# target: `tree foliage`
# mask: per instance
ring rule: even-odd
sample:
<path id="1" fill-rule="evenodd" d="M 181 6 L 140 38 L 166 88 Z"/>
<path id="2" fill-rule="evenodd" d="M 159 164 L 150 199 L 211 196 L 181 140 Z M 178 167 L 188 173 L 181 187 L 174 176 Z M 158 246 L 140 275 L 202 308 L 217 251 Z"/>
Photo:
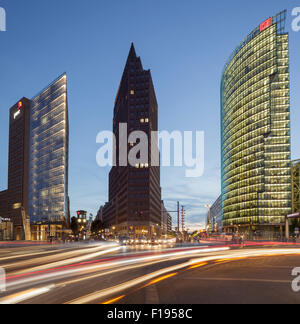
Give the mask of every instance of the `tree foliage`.
<path id="1" fill-rule="evenodd" d="M 104 230 L 104 225 L 101 220 L 96 220 L 92 222 L 91 231 L 93 233 L 98 233 L 100 231 Z"/>
<path id="2" fill-rule="evenodd" d="M 72 217 L 71 221 L 71 225 L 70 226 L 74 236 L 77 236 L 79 233 L 79 228 L 78 223 L 76 217 Z"/>

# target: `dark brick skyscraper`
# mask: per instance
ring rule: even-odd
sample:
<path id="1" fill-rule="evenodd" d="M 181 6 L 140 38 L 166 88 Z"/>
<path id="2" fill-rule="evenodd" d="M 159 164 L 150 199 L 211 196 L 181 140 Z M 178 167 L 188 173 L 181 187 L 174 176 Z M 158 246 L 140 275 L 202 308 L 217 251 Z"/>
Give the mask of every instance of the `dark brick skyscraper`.
<path id="1" fill-rule="evenodd" d="M 26 98 L 23 98 L 10 109 L 9 147 L 8 178 L 8 191 L 7 196 L 8 216 L 12 221 L 14 225 L 14 238 L 18 240 L 24 239 L 22 216 L 22 208 L 27 216 L 28 210 L 28 176 L 29 154 L 30 132 L 30 100 Z"/>
<path id="2" fill-rule="evenodd" d="M 103 215 L 105 226 L 110 228 L 112 232 L 120 234 L 127 234 L 139 236 L 143 235 L 151 237 L 155 233 L 159 234 L 161 230 L 161 201 L 160 170 L 160 166 L 151 166 L 151 149 L 159 150 L 151 147 L 151 138 L 151 131 L 158 131 L 158 107 L 150 70 L 144 70 L 140 59 L 136 54 L 133 43 L 132 44 L 119 88 L 115 103 L 114 111 L 113 130 L 116 137 L 117 148 L 116 153 L 116 166 L 112 168 L 109 177 L 109 203 L 106 204 Z M 120 154 L 119 145 L 120 136 L 119 129 L 120 123 L 127 124 L 127 135 L 135 131 L 142 131 L 148 135 L 149 142 L 148 147 L 149 158 L 148 163 L 142 163 L 135 166 L 119 166 L 119 159 Z M 128 143 L 128 151 L 137 144 L 138 143 Z"/>

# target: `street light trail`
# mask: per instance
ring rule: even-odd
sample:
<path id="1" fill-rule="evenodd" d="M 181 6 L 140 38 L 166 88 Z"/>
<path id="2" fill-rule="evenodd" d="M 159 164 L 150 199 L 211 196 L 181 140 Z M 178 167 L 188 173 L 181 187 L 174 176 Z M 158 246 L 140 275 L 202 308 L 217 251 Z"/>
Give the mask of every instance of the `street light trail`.
<path id="1" fill-rule="evenodd" d="M 145 282 L 174 271 L 187 267 L 192 264 L 190 262 L 186 262 L 179 265 L 174 266 L 163 269 L 135 279 L 129 281 L 119 285 L 90 294 L 71 301 L 65 304 L 85 304 L 93 302 L 102 298 L 104 298 L 121 292 L 134 287 Z"/>
<path id="2" fill-rule="evenodd" d="M 23 254 L 12 255 L 10 256 L 2 257 L 1 256 L 0 261 L 6 261 L 12 259 L 16 259 L 20 258 L 36 256 L 40 255 L 49 254 L 54 254 L 58 252 L 59 251 L 55 250 L 53 251 L 47 251 L 31 252 Z M 68 249 L 64 249 L 65 251 Z M 62 251 L 61 249 L 60 251 Z"/>
<path id="3" fill-rule="evenodd" d="M 50 246 L 48 246 L 52 248 L 52 250 L 49 250 L 47 245 L 46 248 L 48 249 L 40 250 L 44 247 L 43 246 L 39 247 L 40 249 L 38 250 L 25 250 L 23 247 L 20 252 L 19 249 L 8 249 L 6 250 L 0 249 L 1 254 L 6 256 L 0 256 L 0 261 L 4 261 L 14 259 L 16 259 L 41 255 L 52 254 L 56 254 L 56 256 L 59 256 L 60 252 L 62 254 L 67 252 L 71 253 L 73 252 L 75 253 L 80 251 L 83 253 L 87 253 L 91 249 L 96 249 L 102 246 L 108 245 L 109 244 L 105 244 L 101 243 L 103 244 L 92 244 L 87 246 L 85 245 L 71 245 L 71 244 L 67 246 L 64 245 L 60 246 L 56 245 Z M 24 250 L 26 251 L 25 253 Z"/>
<path id="4" fill-rule="evenodd" d="M 28 271 L 28 268 L 25 273 L 15 274 L 11 274 L 5 279 L 9 280 L 29 276 L 55 271 L 63 270 L 74 267 L 85 266 L 103 262 L 113 261 L 120 260 L 118 261 L 125 260 L 129 263 L 138 260 L 146 261 L 155 258 L 166 257 L 175 255 L 180 256 L 178 255 L 183 255 L 191 253 L 197 253 L 201 252 L 203 253 L 210 252 L 214 252 L 226 250 L 229 250 L 229 248 L 221 247 L 216 248 L 212 248 L 208 249 L 200 248 L 195 249 L 187 248 L 183 249 L 167 250 L 163 250 L 158 253 L 153 254 L 152 252 L 135 252 L 137 253 L 121 256 L 116 256 L 109 258 L 102 259 L 89 261 L 85 262 L 70 264 L 66 266 L 57 267 L 53 268 L 49 268 L 42 270 L 32 271 Z"/>
<path id="5" fill-rule="evenodd" d="M 11 304 L 17 304 L 27 300 L 47 293 L 52 289 L 56 286 L 55 285 L 51 285 L 51 286 L 34 289 L 32 289 L 15 294 L 11 296 L 6 297 L 0 300 L 0 304 L 4 305 Z"/>
<path id="6" fill-rule="evenodd" d="M 107 305 L 117 303 L 115 302 L 119 301 L 125 297 L 125 295 L 123 295 L 121 296 L 108 301 L 102 303 L 103 305 Z"/>
<path id="7" fill-rule="evenodd" d="M 165 280 L 175 276 L 179 273 L 176 272 L 174 273 L 173 273 L 166 275 L 160 277 L 151 281 L 142 288 L 145 288 L 158 283 Z"/>
<path id="8" fill-rule="evenodd" d="M 57 267 L 69 264 L 80 262 L 94 258 L 99 256 L 118 251 L 120 250 L 120 247 L 116 245 L 102 246 L 83 251 L 79 250 L 71 252 L 58 254 L 53 256 L 41 258 L 37 260 L 35 259 L 30 261 L 26 261 L 18 262 L 6 265 L 1 265 L 7 269 L 12 268 L 16 266 L 21 267 L 19 266 L 25 267 L 38 262 L 41 263 L 49 261 L 56 260 L 60 258 L 64 260 L 59 261 L 28 269 L 28 268 L 21 271 L 12 272 L 15 274 L 20 274 L 28 272 L 32 272 L 46 269 L 50 267 Z M 69 257 L 77 255 L 84 254 L 83 256 L 71 258 Z M 109 248 L 113 246 L 117 246 L 118 247 Z M 95 252 L 93 251 L 100 251 L 101 252 Z"/>
<path id="9" fill-rule="evenodd" d="M 85 304 L 92 303 L 98 300 L 112 296 L 115 294 L 119 294 L 129 289 L 137 286 L 145 282 L 166 274 L 171 272 L 175 272 L 182 269 L 187 268 L 189 269 L 193 265 L 205 262 L 220 260 L 220 254 L 215 256 L 212 256 L 195 259 L 189 261 L 178 265 L 165 268 L 135 279 L 131 280 L 119 285 L 95 292 L 68 302 L 65 304 Z M 248 252 L 231 251 L 231 253 L 225 254 L 221 256 L 222 260 L 232 261 L 236 261 L 242 258 L 261 257 L 283 256 L 286 255 L 300 255 L 300 249 L 276 249 L 272 250 L 246 251 Z"/>
<path id="10" fill-rule="evenodd" d="M 289 255 L 300 255 L 300 248 L 259 249 L 239 250 L 232 250 L 228 247 L 223 247 L 199 248 L 188 248 L 164 250 L 159 253 L 144 252 L 132 253 L 128 255 L 122 255 L 68 265 L 56 268 L 50 268 L 29 273 L 25 273 L 18 275 L 11 275 L 6 278 L 8 291 L 14 291 L 23 290 L 22 301 L 29 301 L 36 296 L 27 293 L 31 286 L 35 289 L 42 289 L 41 285 L 54 284 L 51 289 L 51 295 L 58 294 L 54 291 L 58 288 L 63 289 L 71 289 L 72 285 L 78 284 L 90 280 L 115 274 L 124 274 L 112 282 L 112 287 L 107 287 L 91 294 L 86 291 L 84 296 L 80 296 L 70 301 L 62 301 L 69 303 L 89 303 L 106 299 L 115 295 L 123 295 L 124 291 L 152 280 L 156 280 L 162 277 L 167 281 L 169 273 L 175 273 L 186 268 L 186 270 L 192 270 L 206 265 L 210 262 L 229 262 L 254 257 L 263 257 Z M 133 277 L 134 273 L 129 271 L 140 268 L 152 267 L 160 262 L 162 265 L 159 270 L 153 271 L 145 276 Z M 183 263 L 170 266 L 163 266 L 164 262 L 171 262 L 186 259 Z M 16 295 L 14 294 L 0 300 L 3 304 L 15 299 Z M 114 248 L 118 252 L 119 247 Z M 100 252 L 107 252 L 108 250 Z"/>
<path id="11" fill-rule="evenodd" d="M 122 266 L 138 264 L 157 261 L 161 262 L 186 258 L 187 256 L 192 257 L 196 257 L 202 254 L 220 252 L 228 250 L 230 248 L 212 248 L 210 249 L 199 249 L 185 250 L 178 252 L 168 253 L 156 255 L 150 255 L 146 257 L 137 257 L 131 256 L 126 258 L 120 257 L 113 258 L 114 261 L 108 261 L 104 259 L 92 261 L 85 264 L 75 264 L 64 267 L 44 270 L 46 272 L 35 272 L 18 275 L 10 276 L 6 278 L 7 282 L 7 288 L 14 289 L 28 286 L 36 283 L 47 282 L 53 280 L 63 279 L 74 276 L 103 270 L 118 267 L 117 271 L 122 271 Z"/>

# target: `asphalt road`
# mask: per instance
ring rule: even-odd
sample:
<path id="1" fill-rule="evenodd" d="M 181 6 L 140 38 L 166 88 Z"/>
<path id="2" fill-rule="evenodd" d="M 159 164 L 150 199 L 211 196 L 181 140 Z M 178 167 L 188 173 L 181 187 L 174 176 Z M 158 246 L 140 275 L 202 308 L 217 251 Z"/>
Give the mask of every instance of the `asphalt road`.
<path id="1" fill-rule="evenodd" d="M 293 279 L 292 270 L 296 267 L 300 267 L 300 246 L 264 246 L 244 248 L 233 248 L 222 246 L 157 246 L 121 247 L 115 243 L 85 245 L 4 247 L 0 248 L 0 265 L 5 271 L 6 292 L 0 292 L 0 304 L 99 304 L 103 303 L 136 304 L 169 304 L 232 303 L 300 303 L 300 293 L 293 292 L 291 285 Z"/>
<path id="2" fill-rule="evenodd" d="M 195 269 L 185 270 L 174 276 L 152 286 L 140 289 L 134 292 L 126 292 L 129 294 L 118 302 L 121 304 L 136 304 L 137 302 L 143 304 L 151 303 L 158 304 L 300 304 L 300 292 L 294 292 L 292 288 L 292 280 L 296 278 L 292 276 L 292 270 L 296 267 L 300 267 L 300 256 L 276 256 L 274 257 L 262 257 L 239 261 L 233 261 L 209 264 Z"/>

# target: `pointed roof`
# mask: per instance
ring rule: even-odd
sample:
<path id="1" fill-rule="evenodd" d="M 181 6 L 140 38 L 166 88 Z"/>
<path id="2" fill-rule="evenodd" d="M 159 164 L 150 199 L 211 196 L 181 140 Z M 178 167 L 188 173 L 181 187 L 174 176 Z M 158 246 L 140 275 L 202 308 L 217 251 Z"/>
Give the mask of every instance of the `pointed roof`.
<path id="1" fill-rule="evenodd" d="M 131 46 L 129 53 L 128 58 L 135 58 L 137 57 L 134 44 L 132 41 Z"/>
<path id="2" fill-rule="evenodd" d="M 143 69 L 142 63 L 140 57 L 137 56 L 135 48 L 134 43 L 131 43 L 131 45 L 129 53 L 125 66 L 122 79 L 124 79 L 123 78 L 128 70 L 130 69 L 130 64 L 131 62 L 135 62 L 139 64 L 140 68 Z"/>
<path id="3" fill-rule="evenodd" d="M 131 43 L 130 51 L 129 52 L 125 67 L 125 71 L 126 69 L 130 64 L 130 62 L 131 62 L 137 59 L 136 51 L 135 50 L 134 43 Z"/>

